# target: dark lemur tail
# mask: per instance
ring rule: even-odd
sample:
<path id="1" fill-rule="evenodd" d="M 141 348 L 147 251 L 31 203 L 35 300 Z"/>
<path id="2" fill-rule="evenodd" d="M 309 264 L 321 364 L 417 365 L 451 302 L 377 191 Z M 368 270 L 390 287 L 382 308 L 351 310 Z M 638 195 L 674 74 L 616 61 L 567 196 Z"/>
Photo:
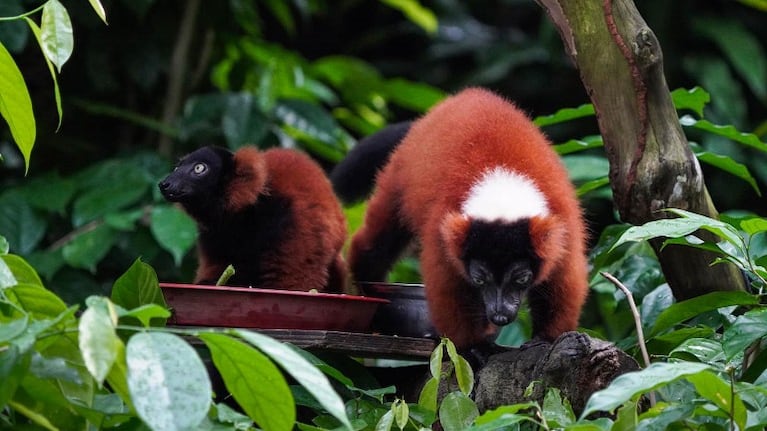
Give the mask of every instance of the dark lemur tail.
<path id="1" fill-rule="evenodd" d="M 413 122 L 408 121 L 389 125 L 375 133 L 361 140 L 331 172 L 330 177 L 334 190 L 341 201 L 348 204 L 357 202 L 367 197 L 372 190 L 378 171 L 385 165 L 390 155 L 409 131 Z"/>

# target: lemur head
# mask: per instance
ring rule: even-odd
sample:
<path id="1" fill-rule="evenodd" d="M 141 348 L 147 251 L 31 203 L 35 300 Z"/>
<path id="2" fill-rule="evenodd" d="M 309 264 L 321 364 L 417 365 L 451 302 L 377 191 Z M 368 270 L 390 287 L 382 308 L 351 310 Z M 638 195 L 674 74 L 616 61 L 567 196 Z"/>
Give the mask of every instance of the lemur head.
<path id="1" fill-rule="evenodd" d="M 503 169 L 498 168 L 487 173 L 472 188 L 460 211 L 448 213 L 443 219 L 440 232 L 445 251 L 454 268 L 459 271 L 482 300 L 488 320 L 496 325 L 503 326 L 515 320 L 523 296 L 530 288 L 545 282 L 565 252 L 566 230 L 556 216 L 550 213 L 544 197 L 530 180 Z"/>
<path id="2" fill-rule="evenodd" d="M 175 168 L 166 178 L 159 182 L 158 187 L 167 201 L 180 203 L 193 217 L 198 216 L 200 211 L 223 195 L 227 180 L 233 170 L 233 153 L 221 147 L 205 146 L 181 158 Z"/>

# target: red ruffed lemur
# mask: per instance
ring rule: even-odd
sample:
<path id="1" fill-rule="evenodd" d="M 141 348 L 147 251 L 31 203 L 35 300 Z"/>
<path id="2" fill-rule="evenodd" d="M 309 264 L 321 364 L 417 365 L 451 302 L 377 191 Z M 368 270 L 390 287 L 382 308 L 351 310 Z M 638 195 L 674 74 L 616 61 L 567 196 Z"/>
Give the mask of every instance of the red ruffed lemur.
<path id="1" fill-rule="evenodd" d="M 382 133 L 398 144 L 377 176 L 363 225 L 353 238 L 348 258 L 353 277 L 358 281 L 381 281 L 405 247 L 414 239 L 419 243 L 421 269 L 430 316 L 437 331 L 463 349 L 492 344 L 499 327 L 515 321 L 522 299 L 526 296 L 531 311 L 534 337 L 551 341 L 564 332 L 576 329 L 581 309 L 587 294 L 586 228 L 574 188 L 560 159 L 544 135 L 523 112 L 499 96 L 483 89 L 468 89 L 441 102 L 412 124 L 406 134 L 384 129 Z M 346 160 L 365 159 L 364 154 L 374 152 L 362 142 L 331 174 L 331 179 L 349 181 L 343 172 L 351 170 Z M 360 198 L 360 191 L 341 196 L 346 200 Z"/>
<path id="2" fill-rule="evenodd" d="M 235 274 L 227 281 L 229 285 L 290 290 L 342 292 L 347 276 L 347 269 L 341 253 L 346 237 L 346 221 L 328 178 L 318 164 L 301 152 L 284 149 L 272 149 L 262 152 L 254 147 L 244 147 L 233 153 L 223 148 L 208 146 L 199 149 L 183 157 L 174 170 L 158 186 L 167 201 L 178 203 L 197 223 L 199 234 L 197 247 L 198 265 L 195 283 L 213 285 L 229 263 L 235 268 Z"/>

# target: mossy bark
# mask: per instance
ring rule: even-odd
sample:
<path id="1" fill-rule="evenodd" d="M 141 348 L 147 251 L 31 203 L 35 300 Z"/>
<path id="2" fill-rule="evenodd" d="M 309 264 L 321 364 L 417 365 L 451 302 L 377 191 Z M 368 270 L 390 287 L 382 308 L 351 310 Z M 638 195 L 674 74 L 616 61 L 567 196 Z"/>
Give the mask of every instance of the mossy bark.
<path id="1" fill-rule="evenodd" d="M 675 111 L 663 72 L 663 56 L 658 40 L 642 18 L 632 0 L 536 0 L 546 11 L 559 31 L 567 52 L 580 72 L 580 77 L 594 105 L 607 156 L 610 163 L 610 179 L 615 204 L 623 220 L 633 224 L 640 224 L 666 216 L 660 209 L 679 208 L 716 218 L 718 214 L 706 189 L 700 167 L 688 144 Z M 686 299 L 717 290 L 743 290 L 746 284 L 737 268 L 729 264 L 711 265 L 716 256 L 710 253 L 681 246 L 670 246 L 660 250 L 661 241 L 653 241 L 654 246 L 667 280 L 677 299 Z"/>

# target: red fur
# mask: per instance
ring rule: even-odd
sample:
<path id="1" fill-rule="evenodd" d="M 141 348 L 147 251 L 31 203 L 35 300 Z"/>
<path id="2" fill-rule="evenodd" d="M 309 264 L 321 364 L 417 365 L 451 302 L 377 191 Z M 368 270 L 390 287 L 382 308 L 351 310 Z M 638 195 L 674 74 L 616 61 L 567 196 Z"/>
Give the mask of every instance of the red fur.
<path id="1" fill-rule="evenodd" d="M 497 328 L 488 322 L 483 309 L 465 300 L 472 295 L 459 255 L 469 222 L 461 213 L 461 207 L 473 185 L 488 168 L 499 166 L 524 175 L 533 181 L 546 198 L 550 215 L 530 219 L 531 242 L 543 265 L 533 288 L 553 317 L 543 317 L 535 335 L 551 340 L 563 332 L 576 329 L 580 311 L 587 294 L 587 264 L 585 254 L 585 228 L 579 204 L 565 168 L 545 137 L 523 112 L 510 103 L 486 90 L 468 89 L 438 104 L 414 125 L 378 176 L 376 190 L 371 198 L 363 228 L 354 236 L 348 262 L 356 275 L 371 259 L 363 254 L 381 240 L 383 233 L 398 229 L 412 233 L 421 244 L 421 267 L 430 314 L 436 329 L 461 348 L 482 342 L 495 333 Z"/>
<path id="2" fill-rule="evenodd" d="M 346 238 L 346 220 L 338 201 L 333 193 L 330 183 L 321 167 L 302 152 L 284 149 L 272 149 L 262 152 L 253 147 L 245 147 L 234 153 L 235 173 L 227 188 L 226 211 L 233 213 L 255 204 L 262 196 L 277 195 L 289 201 L 290 220 L 283 238 L 274 249 L 265 254 L 259 263 L 261 272 L 268 273 L 273 285 L 256 287 L 271 287 L 288 290 L 308 291 L 314 289 L 320 291 L 343 292 L 347 278 L 347 267 L 340 253 Z M 218 262 L 198 249 L 199 253 L 199 267 L 196 280 L 208 280 L 221 274 L 228 262 Z"/>

